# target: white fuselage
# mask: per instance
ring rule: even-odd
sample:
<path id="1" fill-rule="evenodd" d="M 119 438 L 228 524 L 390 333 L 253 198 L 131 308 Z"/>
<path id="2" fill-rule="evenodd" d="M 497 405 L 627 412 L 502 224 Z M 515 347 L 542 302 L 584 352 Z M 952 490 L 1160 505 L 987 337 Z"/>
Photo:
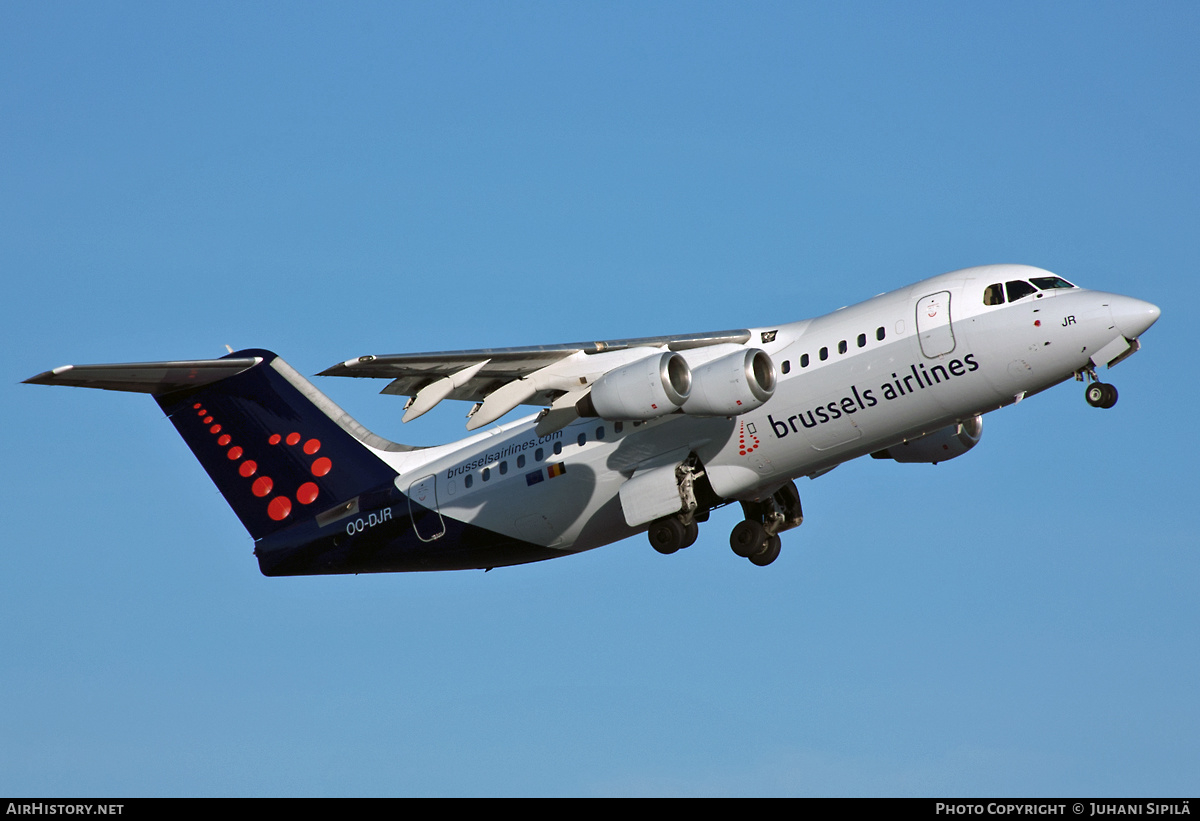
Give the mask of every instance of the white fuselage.
<path id="1" fill-rule="evenodd" d="M 774 395 L 758 409 L 730 418 L 699 418 L 678 413 L 641 423 L 582 419 L 545 438 L 535 434 L 536 415 L 493 428 L 454 444 L 402 453 L 378 452 L 399 474 L 396 487 L 408 496 L 418 487 L 434 498 L 441 515 L 567 553 L 597 547 L 647 529 L 626 524 L 619 489 L 641 466 L 698 456 L 715 493 L 727 501 L 761 500 L 795 477 L 819 475 L 846 461 L 908 441 L 1035 394 L 1097 364 L 1096 352 L 1135 338 L 1158 317 L 1155 306 L 1128 297 L 1076 288 L 1042 290 L 1002 304 L 985 304 L 985 291 L 991 284 L 1048 275 L 1028 266 L 1002 265 L 967 269 L 935 277 L 814 319 L 753 329 L 745 346 L 766 350 L 779 372 Z"/>

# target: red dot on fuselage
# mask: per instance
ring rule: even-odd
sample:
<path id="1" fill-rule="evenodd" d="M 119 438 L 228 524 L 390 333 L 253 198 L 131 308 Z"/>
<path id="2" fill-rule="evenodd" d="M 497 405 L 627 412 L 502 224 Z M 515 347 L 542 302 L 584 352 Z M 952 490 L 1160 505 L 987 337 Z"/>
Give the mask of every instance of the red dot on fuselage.
<path id="1" fill-rule="evenodd" d="M 305 453 L 309 455 L 315 454 L 321 448 L 321 443 L 315 439 L 311 439 L 306 441 L 303 448 Z"/>
<path id="2" fill-rule="evenodd" d="M 193 406 L 194 409 L 199 409 L 203 406 L 199 403 L 195 403 Z"/>
<path id="3" fill-rule="evenodd" d="M 280 521 L 287 517 L 291 511 L 291 502 L 286 496 L 280 496 L 271 500 L 268 507 L 268 514 L 270 518 L 276 521 Z"/>
<path id="4" fill-rule="evenodd" d="M 332 465 L 331 460 L 326 457 L 321 457 L 314 461 L 311 470 L 312 474 L 318 477 L 326 475 L 330 472 Z"/>
<path id="5" fill-rule="evenodd" d="M 221 425 L 215 424 L 210 427 L 210 433 L 215 434 L 219 433 L 222 429 Z"/>
<path id="6" fill-rule="evenodd" d="M 256 472 L 257 468 L 256 462 L 252 460 L 247 460 L 241 464 L 239 468 L 239 474 L 243 477 L 250 477 Z"/>
<path id="7" fill-rule="evenodd" d="M 252 491 L 255 496 L 263 497 L 270 493 L 273 488 L 273 482 L 270 477 L 262 476 L 255 480 L 252 486 Z"/>
<path id="8" fill-rule="evenodd" d="M 217 442 L 219 446 L 224 447 L 228 445 L 231 441 L 231 436 L 227 434 L 223 434 L 218 438 Z"/>
<path id="9" fill-rule="evenodd" d="M 286 443 L 289 445 L 295 445 L 300 441 L 301 437 L 299 433 L 293 432 L 287 436 Z"/>
<path id="10" fill-rule="evenodd" d="M 318 486 L 314 483 L 310 482 L 306 482 L 297 489 L 296 496 L 298 502 L 305 505 L 310 504 L 317 498 L 319 491 Z"/>
<path id="11" fill-rule="evenodd" d="M 270 445 L 277 445 L 281 441 L 282 437 L 278 434 L 273 434 L 268 441 Z"/>
<path id="12" fill-rule="evenodd" d="M 231 460 L 237 460 L 242 456 L 243 450 L 240 446 L 233 446 L 227 453 L 227 457 Z"/>

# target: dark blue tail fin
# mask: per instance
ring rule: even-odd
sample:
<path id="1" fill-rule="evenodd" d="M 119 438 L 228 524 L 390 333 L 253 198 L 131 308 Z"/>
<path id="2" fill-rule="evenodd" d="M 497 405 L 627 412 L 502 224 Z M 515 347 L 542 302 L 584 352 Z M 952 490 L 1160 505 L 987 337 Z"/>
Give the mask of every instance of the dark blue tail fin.
<path id="1" fill-rule="evenodd" d="M 197 388 L 156 392 L 154 396 L 255 541 L 332 508 L 366 491 L 391 482 L 397 473 L 365 445 L 369 443 L 380 449 L 400 449 L 368 432 L 276 355 L 266 350 L 244 350 L 223 359 L 258 359 L 262 361 L 238 373 Z"/>
<path id="2" fill-rule="evenodd" d="M 383 440 L 365 429 L 270 350 L 251 349 L 232 353 L 220 359 L 66 366 L 24 380 L 29 384 L 67 385 L 152 394 L 168 416 L 255 541 L 323 513 L 333 513 L 365 491 L 390 486 L 397 474 L 377 453 L 414 449 Z"/>

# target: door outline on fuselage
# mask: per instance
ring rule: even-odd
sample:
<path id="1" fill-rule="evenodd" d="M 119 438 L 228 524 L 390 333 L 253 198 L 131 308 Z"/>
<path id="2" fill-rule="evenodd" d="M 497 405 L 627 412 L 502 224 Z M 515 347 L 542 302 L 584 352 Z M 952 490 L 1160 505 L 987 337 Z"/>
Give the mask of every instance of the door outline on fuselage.
<path id="1" fill-rule="evenodd" d="M 920 298 L 916 303 L 915 316 L 919 343 L 922 353 L 928 358 L 935 359 L 951 353 L 956 346 L 951 317 L 951 291 L 944 290 Z"/>
<path id="2" fill-rule="evenodd" d="M 445 523 L 438 507 L 436 474 L 429 474 L 410 483 L 408 490 L 409 511 L 415 533 L 422 542 L 431 542 L 441 538 L 446 532 Z M 436 517 L 436 532 L 432 532 L 434 528 L 427 528 L 424 533 L 417 522 L 423 522 L 427 517 L 422 514 L 418 507 L 431 511 Z"/>

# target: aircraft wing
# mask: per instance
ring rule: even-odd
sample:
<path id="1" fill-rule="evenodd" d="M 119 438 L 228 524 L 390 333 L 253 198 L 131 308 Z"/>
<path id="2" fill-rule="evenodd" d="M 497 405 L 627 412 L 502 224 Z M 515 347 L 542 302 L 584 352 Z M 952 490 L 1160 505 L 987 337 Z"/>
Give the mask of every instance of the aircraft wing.
<path id="1" fill-rule="evenodd" d="M 447 398 L 482 403 L 472 411 L 468 430 L 486 425 L 519 405 L 554 406 L 557 400 L 570 397 L 572 406 L 595 380 L 612 370 L 665 351 L 679 351 L 718 345 L 743 345 L 752 337 L 749 329 L 705 333 L 551 345 L 387 355 L 370 355 L 348 360 L 322 371 L 320 375 L 383 378 L 391 380 L 381 393 L 411 397 L 403 421 L 411 421 Z"/>

